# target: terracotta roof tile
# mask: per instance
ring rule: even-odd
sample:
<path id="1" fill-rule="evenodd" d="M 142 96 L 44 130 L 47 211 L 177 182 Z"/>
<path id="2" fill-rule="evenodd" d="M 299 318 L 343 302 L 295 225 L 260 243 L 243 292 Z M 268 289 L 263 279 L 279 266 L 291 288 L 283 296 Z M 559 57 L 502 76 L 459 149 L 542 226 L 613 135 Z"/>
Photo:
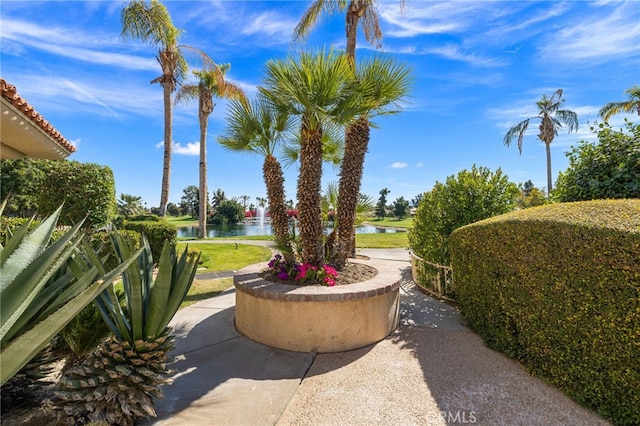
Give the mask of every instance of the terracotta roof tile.
<path id="1" fill-rule="evenodd" d="M 64 136 L 29 104 L 26 99 L 22 98 L 17 92 L 16 87 L 7 83 L 4 79 L 0 78 L 0 88 L 2 96 L 6 99 L 16 108 L 32 121 L 66 150 L 70 153 L 76 152 L 76 147 L 71 144 Z"/>

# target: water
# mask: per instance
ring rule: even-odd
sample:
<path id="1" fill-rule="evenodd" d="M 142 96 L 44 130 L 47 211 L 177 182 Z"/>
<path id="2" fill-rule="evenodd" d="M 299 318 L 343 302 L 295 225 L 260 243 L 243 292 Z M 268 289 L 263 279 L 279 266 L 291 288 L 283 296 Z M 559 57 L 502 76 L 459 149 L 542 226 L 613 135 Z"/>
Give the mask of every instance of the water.
<path id="1" fill-rule="evenodd" d="M 224 237 L 247 236 L 272 235 L 271 225 L 259 220 L 254 224 L 218 225 L 207 225 L 207 237 Z M 374 226 L 364 225 L 356 228 L 356 233 L 361 234 L 388 233 L 405 232 L 405 231 L 388 228 L 378 228 Z M 182 226 L 178 228 L 177 237 L 197 238 L 199 226 Z M 327 232 L 333 229 L 329 227 L 324 230 Z"/>

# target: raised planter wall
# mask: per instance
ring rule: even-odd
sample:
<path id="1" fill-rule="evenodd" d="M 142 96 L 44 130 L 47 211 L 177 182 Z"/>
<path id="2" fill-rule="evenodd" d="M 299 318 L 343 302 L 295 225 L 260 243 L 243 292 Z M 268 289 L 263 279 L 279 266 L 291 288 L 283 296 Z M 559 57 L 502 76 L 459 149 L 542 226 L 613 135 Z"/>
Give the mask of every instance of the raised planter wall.
<path id="1" fill-rule="evenodd" d="M 259 272 L 267 267 L 265 263 L 250 266 L 238 272 L 234 278 L 236 293 L 235 323 L 237 330 L 248 338 L 272 347 L 299 352 L 341 352 L 366 346 L 386 338 L 398 326 L 400 273 L 380 272 L 373 278 L 364 282 L 333 287 L 315 286 L 299 286 L 275 283 L 260 278 Z"/>

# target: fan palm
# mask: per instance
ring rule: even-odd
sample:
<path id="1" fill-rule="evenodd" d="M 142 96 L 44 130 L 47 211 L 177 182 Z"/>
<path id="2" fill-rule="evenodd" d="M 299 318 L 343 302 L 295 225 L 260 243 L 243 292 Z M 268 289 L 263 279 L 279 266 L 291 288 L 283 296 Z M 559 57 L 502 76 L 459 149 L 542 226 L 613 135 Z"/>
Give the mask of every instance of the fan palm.
<path id="1" fill-rule="evenodd" d="M 131 0 L 123 9 L 121 14 L 122 26 L 121 36 L 125 39 L 129 38 L 138 39 L 159 48 L 157 58 L 162 70 L 162 75 L 154 79 L 150 83 L 159 83 L 163 88 L 164 118 L 164 157 L 162 185 L 159 212 L 160 216 L 165 216 L 169 193 L 172 149 L 172 103 L 171 94 L 175 91 L 178 84 L 185 78 L 188 68 L 185 53 L 196 53 L 208 67 L 212 68 L 212 62 L 208 56 L 193 47 L 178 44 L 179 38 L 183 31 L 175 27 L 167 8 L 158 0 L 153 0 L 148 4 L 143 0 Z"/>
<path id="2" fill-rule="evenodd" d="M 565 101 L 562 97 L 563 89 L 559 89 L 549 98 L 544 94 L 540 100 L 536 102 L 539 112 L 537 116 L 528 118 L 510 128 L 506 134 L 503 141 L 506 146 L 510 146 L 513 139 L 517 134 L 518 138 L 518 148 L 521 155 L 522 151 L 522 145 L 524 136 L 531 120 L 538 119 L 540 120 L 538 139 L 545 143 L 546 148 L 547 170 L 547 193 L 550 194 L 552 189 L 551 155 L 550 146 L 558 132 L 563 126 L 567 126 L 569 132 L 578 130 L 578 116 L 574 111 L 560 109 Z"/>
<path id="3" fill-rule="evenodd" d="M 640 86 L 636 85 L 624 92 L 629 94 L 629 99 L 626 101 L 607 103 L 599 112 L 600 117 L 606 122 L 608 121 L 611 116 L 623 112 L 629 113 L 635 110 L 640 117 Z"/>
<path id="4" fill-rule="evenodd" d="M 307 36 L 311 30 L 317 23 L 323 12 L 330 14 L 346 11 L 346 20 L 345 25 L 347 42 L 346 47 L 346 52 L 353 66 L 355 66 L 355 56 L 357 29 L 359 24 L 368 42 L 379 48 L 382 37 L 375 0 L 315 0 L 310 7 L 304 14 L 294 31 L 294 40 L 299 40 Z M 360 139 L 365 137 L 368 143 L 369 137 L 368 119 L 363 118 L 346 127 L 344 152 L 345 158 L 354 159 L 343 164 L 340 174 L 340 187 L 345 189 L 349 188 L 349 192 L 342 190 L 342 197 L 349 197 L 352 201 L 340 203 L 342 207 L 338 212 L 338 224 L 343 223 L 343 234 L 352 224 L 356 213 L 355 208 L 361 184 L 365 147 L 361 156 L 360 153 L 362 148 Z M 350 235 L 343 235 L 340 239 L 337 262 L 339 268 L 343 265 L 345 260 L 344 255 L 354 250 L 355 244 L 355 230 L 351 229 Z M 354 166 L 358 160 L 361 164 Z M 405 3 L 401 0 L 401 7 Z"/>
<path id="5" fill-rule="evenodd" d="M 288 258 L 291 252 L 288 219 L 284 185 L 284 177 L 281 165 L 275 156 L 275 152 L 278 146 L 292 130 L 295 123 L 294 118 L 283 109 L 277 110 L 262 95 L 250 103 L 244 103 L 237 101 L 231 101 L 227 118 L 228 125 L 223 135 L 217 139 L 223 147 L 229 150 L 257 154 L 264 156 L 263 169 L 263 175 L 266 187 L 272 226 L 277 244 Z"/>
<path id="6" fill-rule="evenodd" d="M 291 56 L 284 60 L 270 60 L 266 66 L 265 87 L 260 88 L 261 93 L 278 108 L 291 115 L 299 117 L 301 125 L 300 169 L 297 187 L 299 232 L 303 261 L 318 266 L 323 262 L 324 256 L 321 242 L 322 232 L 322 222 L 320 202 L 323 153 L 322 141 L 323 127 L 332 122 L 343 124 L 347 124 L 360 110 L 351 93 L 349 82 L 353 79 L 352 69 L 346 56 L 330 51 L 327 55 L 324 51 L 314 54 L 303 52 L 297 57 Z"/>
<path id="7" fill-rule="evenodd" d="M 215 105 L 212 98 L 240 99 L 246 102 L 246 97 L 243 90 L 237 85 L 224 78 L 230 68 L 230 64 L 223 64 L 209 70 L 192 71 L 198 80 L 198 84 L 182 85 L 176 96 L 176 104 L 198 99 L 199 105 L 198 111 L 200 130 L 200 153 L 199 176 L 199 200 L 206 200 L 207 196 L 207 156 L 206 152 L 207 132 L 209 115 L 213 112 Z M 205 238 L 207 234 L 206 229 L 207 203 L 203 201 L 199 203 L 199 238 Z"/>
<path id="8" fill-rule="evenodd" d="M 337 201 L 338 241 L 337 256 L 334 260 L 335 265 L 339 268 L 345 265 L 346 259 L 355 251 L 355 220 L 359 198 L 365 156 L 370 138 L 370 119 L 376 116 L 392 114 L 399 112 L 399 103 L 408 93 L 411 82 L 409 68 L 390 59 L 373 58 L 356 67 L 356 82 L 359 104 L 363 107 L 363 111 L 357 120 L 348 126 L 345 137 L 344 159 L 341 167 Z"/>
<path id="9" fill-rule="evenodd" d="M 142 205 L 142 199 L 140 196 L 136 196 L 128 194 L 121 193 L 120 197 L 117 201 L 117 206 L 118 214 L 125 217 L 133 216 L 144 212 L 144 209 Z"/>

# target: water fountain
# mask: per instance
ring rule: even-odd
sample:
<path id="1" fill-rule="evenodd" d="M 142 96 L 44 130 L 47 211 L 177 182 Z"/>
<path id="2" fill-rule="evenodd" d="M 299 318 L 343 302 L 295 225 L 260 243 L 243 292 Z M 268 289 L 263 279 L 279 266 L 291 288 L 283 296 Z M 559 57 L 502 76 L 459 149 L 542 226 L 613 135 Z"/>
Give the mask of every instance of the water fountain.
<path id="1" fill-rule="evenodd" d="M 262 206 L 258 206 L 257 209 L 257 220 L 258 224 L 262 229 L 264 226 L 264 216 L 265 208 Z"/>

